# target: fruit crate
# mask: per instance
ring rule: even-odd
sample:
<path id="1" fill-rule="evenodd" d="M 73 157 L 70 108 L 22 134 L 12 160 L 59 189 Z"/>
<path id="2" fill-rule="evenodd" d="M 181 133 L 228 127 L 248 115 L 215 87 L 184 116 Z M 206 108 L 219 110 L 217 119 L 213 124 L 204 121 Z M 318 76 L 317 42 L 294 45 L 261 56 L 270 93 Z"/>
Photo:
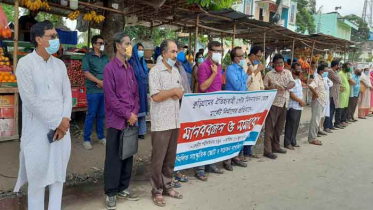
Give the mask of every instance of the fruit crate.
<path id="1" fill-rule="evenodd" d="M 19 140 L 19 130 L 18 126 L 19 118 L 19 108 L 18 102 L 19 104 L 19 98 L 18 89 L 16 88 L 8 88 L 0 87 L 0 138 L 0 142 L 5 141 L 15 140 Z"/>

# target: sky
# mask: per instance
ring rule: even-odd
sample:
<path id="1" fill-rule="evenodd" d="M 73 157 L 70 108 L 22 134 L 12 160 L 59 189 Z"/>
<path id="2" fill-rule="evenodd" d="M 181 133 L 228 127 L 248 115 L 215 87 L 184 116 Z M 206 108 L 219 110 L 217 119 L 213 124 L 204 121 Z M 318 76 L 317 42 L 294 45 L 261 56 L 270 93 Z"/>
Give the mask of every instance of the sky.
<path id="1" fill-rule="evenodd" d="M 335 7 L 340 6 L 343 8 L 337 11 L 343 16 L 347 15 L 354 14 L 361 17 L 364 5 L 364 0 L 317 0 L 316 2 L 316 6 L 317 10 L 323 5 L 322 12 L 323 13 L 335 12 Z"/>

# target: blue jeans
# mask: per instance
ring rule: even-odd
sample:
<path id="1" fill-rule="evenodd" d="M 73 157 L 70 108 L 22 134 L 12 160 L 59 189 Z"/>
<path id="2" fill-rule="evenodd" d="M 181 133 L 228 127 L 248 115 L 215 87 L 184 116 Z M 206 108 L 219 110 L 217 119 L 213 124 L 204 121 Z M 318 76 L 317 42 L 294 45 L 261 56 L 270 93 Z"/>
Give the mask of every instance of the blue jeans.
<path id="1" fill-rule="evenodd" d="M 139 134 L 140 135 L 146 135 L 147 133 L 146 117 L 147 116 L 142 116 L 144 117 L 138 117 Z"/>
<path id="2" fill-rule="evenodd" d="M 246 156 L 246 157 L 251 155 L 251 149 L 252 145 L 244 145 L 243 148 L 243 155 Z"/>
<path id="3" fill-rule="evenodd" d="M 100 140 L 105 138 L 104 133 L 104 125 L 105 113 L 104 94 L 102 93 L 97 93 L 93 94 L 87 94 L 88 110 L 86 116 L 84 130 L 84 141 L 91 141 L 91 137 L 93 124 L 96 118 L 96 131 L 98 139 Z"/>

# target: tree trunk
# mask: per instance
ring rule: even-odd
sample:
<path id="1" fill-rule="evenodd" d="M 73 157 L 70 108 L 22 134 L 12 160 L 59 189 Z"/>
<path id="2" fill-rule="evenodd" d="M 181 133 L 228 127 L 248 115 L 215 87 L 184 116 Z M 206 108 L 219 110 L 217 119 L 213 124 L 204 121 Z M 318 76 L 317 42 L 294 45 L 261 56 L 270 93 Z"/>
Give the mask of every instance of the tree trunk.
<path id="1" fill-rule="evenodd" d="M 106 17 L 103 23 L 103 28 L 102 26 L 101 34 L 104 38 L 104 39 L 107 44 L 105 47 L 105 51 L 110 58 L 112 58 L 115 56 L 113 46 L 113 38 L 115 33 L 120 32 L 124 30 L 125 23 L 124 22 L 124 16 L 120 14 L 105 11 L 105 15 Z M 118 9 L 122 11 L 123 11 L 124 7 L 124 1 L 120 0 L 106 0 L 108 1 L 104 1 L 104 6 L 107 7 L 112 8 L 112 5 L 116 3 L 117 4 L 119 5 Z"/>

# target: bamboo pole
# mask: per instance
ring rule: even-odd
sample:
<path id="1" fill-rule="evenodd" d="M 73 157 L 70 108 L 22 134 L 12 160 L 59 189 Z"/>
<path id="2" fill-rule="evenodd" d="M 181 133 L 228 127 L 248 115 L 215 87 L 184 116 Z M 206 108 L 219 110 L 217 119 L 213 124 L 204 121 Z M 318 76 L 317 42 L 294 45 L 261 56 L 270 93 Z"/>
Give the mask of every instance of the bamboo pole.
<path id="1" fill-rule="evenodd" d="M 312 59 L 314 51 L 315 46 L 315 42 L 314 41 L 312 46 L 311 53 L 311 65 L 312 63 Z M 307 79 L 307 89 L 310 89 L 308 88 L 309 82 L 309 81 L 311 73 L 311 69 L 309 69 Z M 309 96 L 310 98 L 309 91 L 307 91 L 307 92 L 307 96 L 306 101 L 308 101 Z"/>
<path id="2" fill-rule="evenodd" d="M 191 49 L 192 43 L 191 44 L 192 40 L 192 36 L 191 32 L 189 32 L 188 41 L 188 49 L 189 53 L 191 53 Z"/>
<path id="3" fill-rule="evenodd" d="M 231 47 L 233 50 L 235 41 L 236 35 L 236 24 L 235 22 L 233 29 L 232 43 L 232 47 Z"/>
<path id="4" fill-rule="evenodd" d="M 224 37 L 222 33 L 221 36 L 221 45 L 224 49 Z M 221 64 L 223 64 L 224 56 L 224 52 L 223 55 L 221 59 Z"/>
<path id="5" fill-rule="evenodd" d="M 198 38 L 199 22 L 199 15 L 197 15 L 196 22 L 196 30 L 195 34 L 194 47 L 194 58 L 196 55 L 197 50 Z"/>
<path id="6" fill-rule="evenodd" d="M 294 57 L 295 45 L 295 41 L 297 40 L 293 39 L 292 51 L 291 64 L 292 66 L 293 63 Z"/>
<path id="7" fill-rule="evenodd" d="M 263 44 L 263 49 L 264 61 L 263 65 L 266 66 L 266 33 L 264 33 Z"/>
<path id="8" fill-rule="evenodd" d="M 89 49 L 90 48 L 91 40 L 91 21 L 89 21 L 88 34 L 88 41 L 87 48 Z"/>
<path id="9" fill-rule="evenodd" d="M 18 59 L 17 54 L 18 56 L 18 46 L 19 28 L 19 0 L 15 0 L 14 3 L 14 9 L 15 7 L 14 16 L 14 25 L 15 23 L 14 30 L 14 42 L 13 59 L 13 63 L 14 73 L 15 73 L 17 65 Z"/>

